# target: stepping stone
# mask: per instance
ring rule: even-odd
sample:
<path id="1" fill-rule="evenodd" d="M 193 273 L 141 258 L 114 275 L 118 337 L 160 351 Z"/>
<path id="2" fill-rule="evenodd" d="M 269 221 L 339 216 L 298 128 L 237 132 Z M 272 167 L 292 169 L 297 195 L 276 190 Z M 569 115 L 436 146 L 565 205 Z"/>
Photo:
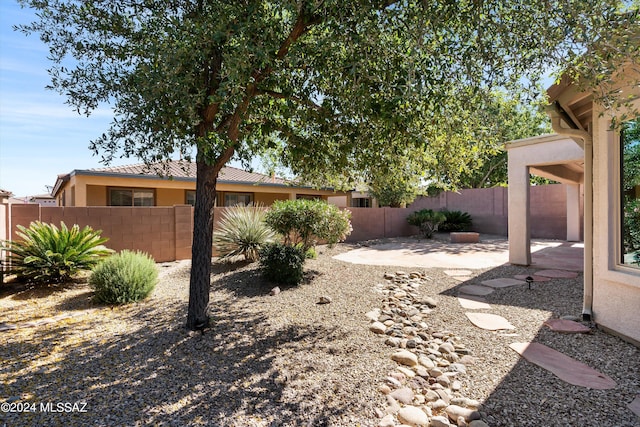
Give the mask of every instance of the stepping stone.
<path id="1" fill-rule="evenodd" d="M 461 306 L 465 309 L 477 310 L 480 309 L 490 309 L 491 307 L 490 305 L 484 302 L 477 299 L 473 299 L 470 297 L 458 297 L 458 300 Z"/>
<path id="2" fill-rule="evenodd" d="M 514 329 L 516 328 L 507 321 L 504 317 L 498 315 L 485 313 L 481 313 L 467 312 L 465 314 L 472 324 L 482 329 L 489 330 L 503 330 Z"/>
<path id="3" fill-rule="evenodd" d="M 445 270 L 444 273 L 449 276 L 470 276 L 474 273 L 470 270 Z"/>
<path id="4" fill-rule="evenodd" d="M 494 289 L 485 286 L 473 285 L 466 285 L 462 286 L 458 289 L 460 294 L 465 294 L 483 296 L 493 293 Z"/>
<path id="5" fill-rule="evenodd" d="M 591 331 L 590 328 L 580 323 L 571 320 L 561 319 L 550 319 L 542 323 L 553 331 L 563 333 L 587 333 Z"/>
<path id="6" fill-rule="evenodd" d="M 539 343 L 514 343 L 509 346 L 527 360 L 551 372 L 559 378 L 567 383 L 588 388 L 601 390 L 612 389 L 616 387 L 616 383 L 613 379 L 564 354 Z"/>
<path id="7" fill-rule="evenodd" d="M 469 276 L 453 276 L 452 278 L 460 282 L 465 282 L 473 279 L 473 277 Z"/>
<path id="8" fill-rule="evenodd" d="M 510 278 L 499 278 L 495 279 L 481 281 L 482 285 L 489 286 L 495 288 L 504 288 L 516 285 L 526 284 L 526 282 Z"/>
<path id="9" fill-rule="evenodd" d="M 533 282 L 544 282 L 552 280 L 550 279 L 552 278 L 538 275 L 533 275 L 529 276 L 525 275 L 515 275 L 514 278 L 520 280 L 526 280 L 527 277 L 531 277 L 533 280 Z"/>
<path id="10" fill-rule="evenodd" d="M 638 395 L 634 400 L 627 405 L 627 407 L 639 417 L 640 417 L 640 395 Z"/>
<path id="11" fill-rule="evenodd" d="M 543 270 L 536 272 L 536 275 L 542 276 L 550 278 L 576 278 L 578 275 L 578 273 L 573 271 L 559 270 Z"/>

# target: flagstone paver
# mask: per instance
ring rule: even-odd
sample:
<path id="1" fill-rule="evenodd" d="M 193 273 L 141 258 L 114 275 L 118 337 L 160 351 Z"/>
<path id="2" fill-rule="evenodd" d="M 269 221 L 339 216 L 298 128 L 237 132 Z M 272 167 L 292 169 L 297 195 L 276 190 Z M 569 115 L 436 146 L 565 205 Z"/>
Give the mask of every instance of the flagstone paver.
<path id="1" fill-rule="evenodd" d="M 458 288 L 459 294 L 467 294 L 471 295 L 484 296 L 491 293 L 495 290 L 489 287 L 477 285 L 465 285 Z"/>
<path id="2" fill-rule="evenodd" d="M 443 272 L 449 276 L 470 276 L 474 273 L 470 270 L 446 270 Z"/>
<path id="3" fill-rule="evenodd" d="M 527 277 L 531 277 L 533 280 L 533 282 L 546 282 L 552 280 L 550 279 L 552 278 L 533 274 L 535 275 L 530 276 L 526 275 L 515 275 L 514 278 L 520 280 L 526 280 Z"/>
<path id="4" fill-rule="evenodd" d="M 627 405 L 627 407 L 639 417 L 640 417 L 640 395 L 638 395 L 634 400 Z"/>
<path id="5" fill-rule="evenodd" d="M 482 309 L 489 309 L 492 307 L 485 302 L 477 299 L 473 299 L 470 297 L 458 297 L 458 300 L 461 306 L 465 309 L 475 310 Z"/>
<path id="6" fill-rule="evenodd" d="M 502 288 L 525 284 L 527 283 L 525 281 L 509 278 L 496 278 L 498 279 L 493 279 L 482 281 L 482 285 L 489 286 L 495 288 Z"/>
<path id="7" fill-rule="evenodd" d="M 552 331 L 564 333 L 587 333 L 592 330 L 590 328 L 580 323 L 571 320 L 563 319 L 550 319 L 542 323 L 546 326 L 549 327 Z"/>
<path id="8" fill-rule="evenodd" d="M 534 273 L 537 275 L 552 278 L 576 278 L 578 275 L 578 273 L 573 271 L 561 270 L 541 270 Z"/>
<path id="9" fill-rule="evenodd" d="M 602 390 L 615 388 L 616 383 L 613 379 L 570 357 L 558 351 L 539 343 L 526 342 L 524 343 L 514 343 L 509 346 L 527 360 L 551 372 L 563 381 L 575 385 L 589 388 Z"/>
<path id="10" fill-rule="evenodd" d="M 453 276 L 452 279 L 453 279 L 460 282 L 465 282 L 473 279 L 473 277 L 469 276 Z"/>
<path id="11" fill-rule="evenodd" d="M 465 314 L 472 324 L 482 329 L 489 330 L 510 330 L 515 328 L 508 320 L 501 316 L 493 314 L 486 313 L 466 312 Z"/>

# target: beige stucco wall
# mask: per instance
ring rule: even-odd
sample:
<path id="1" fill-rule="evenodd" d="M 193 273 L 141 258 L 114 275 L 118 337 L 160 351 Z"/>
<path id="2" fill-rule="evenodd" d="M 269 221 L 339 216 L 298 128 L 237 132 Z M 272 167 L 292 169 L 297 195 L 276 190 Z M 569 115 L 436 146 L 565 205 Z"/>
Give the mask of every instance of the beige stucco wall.
<path id="1" fill-rule="evenodd" d="M 158 188 L 155 193 L 157 206 L 170 206 L 182 204 L 186 204 L 186 189 L 164 188 Z"/>
<path id="2" fill-rule="evenodd" d="M 272 205 L 274 201 L 279 200 L 289 200 L 289 194 L 285 193 L 254 193 L 254 203 L 266 206 Z"/>
<path id="3" fill-rule="evenodd" d="M 620 161 L 620 140 L 619 133 L 610 129 L 611 117 L 607 112 L 600 118 L 602 110 L 596 107 L 593 112 L 594 182 L 593 252 L 594 268 L 593 311 L 594 319 L 597 323 L 614 332 L 640 343 L 640 268 L 636 268 L 620 265 L 620 246 L 621 214 L 619 169 Z M 640 110 L 640 101 L 636 100 L 633 107 Z"/>

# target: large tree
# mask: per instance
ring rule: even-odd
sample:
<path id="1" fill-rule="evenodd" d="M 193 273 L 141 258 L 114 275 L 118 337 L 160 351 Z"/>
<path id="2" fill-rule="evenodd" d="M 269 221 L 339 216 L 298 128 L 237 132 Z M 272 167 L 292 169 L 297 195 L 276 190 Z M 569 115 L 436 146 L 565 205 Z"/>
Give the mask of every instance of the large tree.
<path id="1" fill-rule="evenodd" d="M 449 143 L 432 138 L 433 129 L 462 112 L 476 110 L 488 88 L 499 86 L 516 91 L 554 66 L 579 74 L 606 75 L 615 61 L 631 53 L 638 59 L 637 42 L 630 39 L 638 27 L 637 2 L 605 0 L 454 1 L 366 0 L 228 0 L 18 0 L 37 11 L 38 20 L 20 28 L 27 33 L 37 33 L 50 49 L 52 87 L 67 97 L 67 102 L 86 115 L 103 103 L 111 105 L 115 115 L 110 128 L 90 146 L 108 162 L 114 155 L 136 156 L 151 163 L 177 156 L 196 159 L 197 177 L 188 325 L 192 330 L 208 325 L 212 227 L 217 175 L 231 158 L 248 159 L 277 138 L 286 144 L 284 162 L 298 175 L 317 176 L 379 162 L 382 153 L 391 164 L 396 150 L 430 147 L 431 153 L 449 149 Z M 599 45 L 586 56 L 582 55 L 594 40 Z"/>

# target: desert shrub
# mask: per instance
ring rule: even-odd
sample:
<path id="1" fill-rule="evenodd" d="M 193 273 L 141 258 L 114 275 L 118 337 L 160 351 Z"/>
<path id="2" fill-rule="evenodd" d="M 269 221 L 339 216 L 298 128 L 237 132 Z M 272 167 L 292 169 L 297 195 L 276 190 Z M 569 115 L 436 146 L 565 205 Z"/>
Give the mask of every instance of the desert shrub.
<path id="1" fill-rule="evenodd" d="M 213 241 L 214 245 L 220 254 L 222 258 L 226 258 L 241 255 L 246 259 L 252 261 L 257 261 L 259 257 L 259 248 L 266 243 L 273 241 L 275 234 L 271 228 L 264 221 L 265 214 L 261 207 L 241 206 L 237 206 L 225 211 L 213 236 Z"/>
<path id="2" fill-rule="evenodd" d="M 89 279 L 89 283 L 95 292 L 95 298 L 99 301 L 110 304 L 122 304 L 142 300 L 150 294 L 156 286 L 158 278 L 158 272 L 155 262 L 152 257 L 144 252 L 123 250 L 123 251 L 108 258 L 96 266 Z"/>
<path id="3" fill-rule="evenodd" d="M 289 285 L 296 285 L 300 283 L 303 277 L 303 267 L 305 260 L 305 251 L 302 247 L 277 243 L 270 243 L 263 246 L 260 250 L 260 262 L 264 276 L 272 282 Z"/>
<path id="4" fill-rule="evenodd" d="M 447 219 L 442 212 L 435 212 L 430 209 L 422 209 L 422 210 L 411 213 L 407 218 L 408 223 L 418 227 L 422 236 L 426 238 L 431 238 L 434 232 L 438 230 L 438 226 Z"/>
<path id="5" fill-rule="evenodd" d="M 318 255 L 317 250 L 313 247 L 312 247 L 305 251 L 305 258 L 308 259 L 317 259 Z"/>
<path id="6" fill-rule="evenodd" d="M 101 231 L 97 231 L 87 226 L 82 229 L 76 224 L 69 228 L 62 221 L 59 228 L 52 224 L 37 221 L 31 223 L 29 228 L 18 225 L 17 235 L 23 240 L 2 242 L 2 247 L 9 252 L 12 266 L 9 272 L 17 275 L 17 279 L 38 283 L 59 283 L 69 280 L 72 276 L 80 271 L 89 270 L 96 266 L 101 259 L 114 253 L 103 245 L 108 239 L 100 237 Z"/>
<path id="7" fill-rule="evenodd" d="M 284 243 L 288 245 L 295 245 L 300 244 L 306 250 L 316 245 L 320 239 L 331 245 L 343 240 L 351 233 L 350 212 L 346 210 L 341 211 L 338 207 L 319 200 L 298 199 L 296 200 L 276 201 L 266 214 L 265 221 L 273 230 L 283 236 Z"/>
<path id="8" fill-rule="evenodd" d="M 467 212 L 457 211 L 450 211 L 445 209 L 440 211 L 444 214 L 445 220 L 438 226 L 438 230 L 443 231 L 450 231 L 454 232 L 461 231 L 467 231 L 471 229 L 472 224 L 472 220 L 471 216 Z"/>

